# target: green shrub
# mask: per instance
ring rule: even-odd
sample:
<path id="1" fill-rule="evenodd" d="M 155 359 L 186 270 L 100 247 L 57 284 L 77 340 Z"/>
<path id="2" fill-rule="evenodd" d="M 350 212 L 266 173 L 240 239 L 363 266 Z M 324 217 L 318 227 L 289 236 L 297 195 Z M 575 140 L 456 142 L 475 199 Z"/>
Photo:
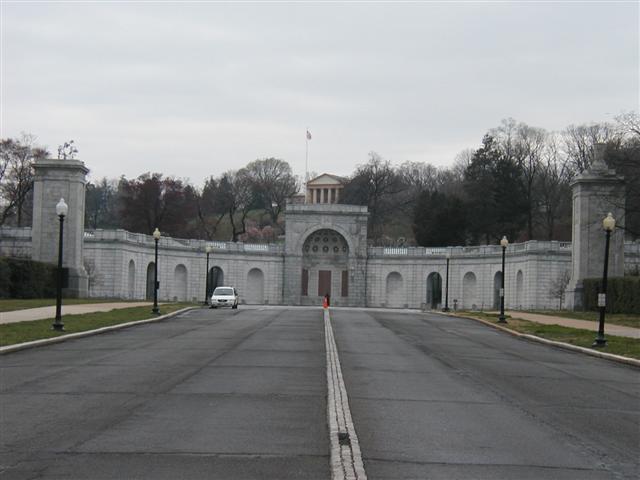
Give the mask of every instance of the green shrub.
<path id="1" fill-rule="evenodd" d="M 2 257 L 0 260 L 0 298 L 8 298 L 10 289 L 10 268 L 6 258 Z"/>
<path id="2" fill-rule="evenodd" d="M 20 259 L 4 257 L 0 261 L 0 297 L 5 298 L 50 298 L 55 296 L 56 290 L 56 266 L 49 264 L 26 259 Z"/>
<path id="3" fill-rule="evenodd" d="M 607 286 L 607 304 L 606 311 L 609 313 L 629 313 L 633 314 L 640 313 L 640 277 L 630 276 L 609 278 Z M 585 309 L 590 310 L 598 310 L 597 297 L 601 289 L 602 279 L 584 279 L 584 291 Z"/>

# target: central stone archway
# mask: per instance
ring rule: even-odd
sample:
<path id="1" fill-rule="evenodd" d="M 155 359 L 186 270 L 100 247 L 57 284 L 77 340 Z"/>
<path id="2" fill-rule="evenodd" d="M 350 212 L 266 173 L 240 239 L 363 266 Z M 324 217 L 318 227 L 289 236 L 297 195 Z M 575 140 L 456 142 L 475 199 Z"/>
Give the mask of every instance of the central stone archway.
<path id="1" fill-rule="evenodd" d="M 367 297 L 367 227 L 368 215 L 367 206 L 335 204 L 288 204 L 286 208 L 286 225 L 284 250 L 283 303 L 293 305 L 321 305 L 321 295 L 331 293 L 331 305 L 358 306 L 365 306 Z M 322 292 L 318 297 L 319 287 L 328 287 L 332 292 Z M 314 251 L 315 237 L 319 237 L 318 249 Z M 328 242 L 323 242 L 326 232 Z M 320 269 L 324 272 L 320 281 Z M 324 251 L 324 246 L 328 246 L 328 251 Z M 338 253 L 333 249 L 339 246 Z"/>
<path id="2" fill-rule="evenodd" d="M 326 228 L 317 230 L 308 235 L 303 244 L 302 251 L 301 294 L 302 304 L 320 304 L 323 296 L 327 294 L 331 296 L 332 304 L 346 303 L 349 293 L 349 247 L 345 238 L 335 230 Z"/>

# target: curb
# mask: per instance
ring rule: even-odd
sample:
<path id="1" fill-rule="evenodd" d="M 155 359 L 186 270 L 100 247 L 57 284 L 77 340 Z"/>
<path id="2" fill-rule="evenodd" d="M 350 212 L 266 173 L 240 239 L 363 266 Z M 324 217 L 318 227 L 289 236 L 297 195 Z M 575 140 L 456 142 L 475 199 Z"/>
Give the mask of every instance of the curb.
<path id="1" fill-rule="evenodd" d="M 606 353 L 566 343 L 546 339 L 529 334 L 521 333 L 485 320 L 469 316 L 455 315 L 443 313 L 443 315 L 454 316 L 460 318 L 470 319 L 484 324 L 512 335 L 516 337 L 552 346 L 601 358 L 637 367 L 640 367 L 640 360 L 635 359 L 613 354 Z"/>
<path id="2" fill-rule="evenodd" d="M 201 307 L 187 307 L 158 317 L 134 321 L 105 327 L 97 329 L 74 333 L 51 338 L 38 340 L 0 347 L 0 355 L 6 354 L 27 349 L 58 343 L 73 339 L 96 335 L 143 324 L 156 322 L 165 320 L 190 310 L 199 308 Z"/>

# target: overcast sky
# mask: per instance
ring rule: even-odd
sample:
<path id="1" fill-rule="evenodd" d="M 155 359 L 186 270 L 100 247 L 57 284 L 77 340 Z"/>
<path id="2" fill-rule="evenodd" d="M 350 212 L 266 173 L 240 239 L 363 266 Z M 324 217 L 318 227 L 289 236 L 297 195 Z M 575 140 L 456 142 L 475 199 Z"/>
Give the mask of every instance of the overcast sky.
<path id="1" fill-rule="evenodd" d="M 187 178 L 199 186 L 207 176 L 238 168 L 257 158 L 276 157 L 289 161 L 297 175 L 305 175 L 305 128 L 314 136 L 309 142 L 309 170 L 348 175 L 374 151 L 396 164 L 409 160 L 450 166 L 459 151 L 478 147 L 484 134 L 508 117 L 554 131 L 572 124 L 609 121 L 622 111 L 639 110 L 639 8 L 637 2 L 569 3 L 259 3 L 129 3 L 102 2 L 14 3 L 1 1 L 1 138 L 30 132 L 56 156 L 58 145 L 74 138 L 80 157 L 91 170 L 91 178 L 126 176 L 130 179 L 148 171 Z"/>

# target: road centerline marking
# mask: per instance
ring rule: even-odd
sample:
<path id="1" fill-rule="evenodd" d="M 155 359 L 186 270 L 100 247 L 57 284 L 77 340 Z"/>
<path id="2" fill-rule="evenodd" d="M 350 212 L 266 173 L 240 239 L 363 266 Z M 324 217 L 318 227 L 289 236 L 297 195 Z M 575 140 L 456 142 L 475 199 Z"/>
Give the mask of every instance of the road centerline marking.
<path id="1" fill-rule="evenodd" d="M 328 388 L 327 401 L 327 412 L 330 440 L 330 460 L 332 475 L 332 480 L 367 480 L 359 444 L 348 403 L 348 397 L 342 374 L 337 348 L 330 319 L 329 309 L 325 307 L 324 312 L 325 339 L 327 372 L 327 384 Z"/>

